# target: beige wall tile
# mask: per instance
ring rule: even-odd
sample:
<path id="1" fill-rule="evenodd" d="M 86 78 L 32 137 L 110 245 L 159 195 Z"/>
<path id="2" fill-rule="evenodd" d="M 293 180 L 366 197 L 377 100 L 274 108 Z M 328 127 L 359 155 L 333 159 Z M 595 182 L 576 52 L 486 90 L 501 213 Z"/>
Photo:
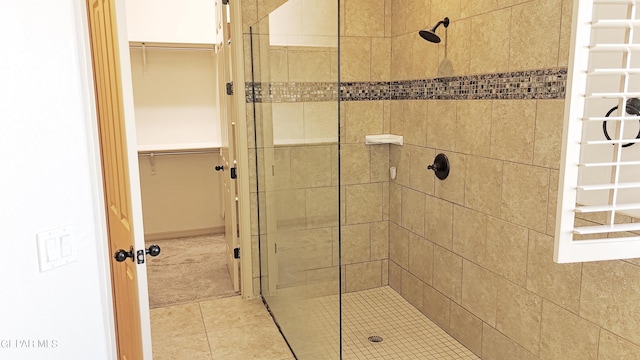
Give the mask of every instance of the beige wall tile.
<path id="1" fill-rule="evenodd" d="M 467 101 L 458 101 L 457 109 L 455 151 L 468 154 L 487 157 L 490 155 L 491 137 L 492 101 L 488 100 L 471 100 Z"/>
<path id="2" fill-rule="evenodd" d="M 462 305 L 473 314 L 492 326 L 496 325 L 496 303 L 497 297 L 498 277 L 489 271 L 465 259 L 463 267 L 462 290 Z"/>
<path id="3" fill-rule="evenodd" d="M 422 310 L 423 304 L 423 282 L 415 276 L 408 272 L 403 270 L 402 275 L 402 296 L 406 299 L 415 307 Z"/>
<path id="4" fill-rule="evenodd" d="M 390 81 L 391 73 L 391 38 L 371 37 L 371 81 Z"/>
<path id="5" fill-rule="evenodd" d="M 370 168 L 371 163 L 369 150 L 371 147 L 366 145 L 363 143 L 358 143 L 356 144 L 342 144 L 340 151 L 341 151 L 340 162 L 341 175 L 340 182 L 345 185 L 366 183 L 370 183 L 371 166 Z"/>
<path id="6" fill-rule="evenodd" d="M 415 234 L 411 233 L 410 232 L 408 242 L 408 271 L 422 281 L 428 284 L 432 284 L 433 268 L 433 244 L 427 240 Z"/>
<path id="7" fill-rule="evenodd" d="M 346 143 L 363 143 L 366 135 L 381 134 L 383 129 L 383 105 L 382 101 L 355 101 L 351 102 L 347 102 L 345 106 L 346 114 Z"/>
<path id="8" fill-rule="evenodd" d="M 559 180 L 559 171 L 555 170 L 550 170 L 549 189 L 549 199 L 547 211 L 547 234 L 554 236 L 555 234 L 556 217 L 557 209 L 557 204 Z"/>
<path id="9" fill-rule="evenodd" d="M 453 215 L 453 251 L 467 259 L 471 260 L 477 263 L 481 263 L 484 261 L 487 238 L 487 225 L 488 219 L 487 215 L 474 210 L 459 206 L 454 206 Z"/>
<path id="10" fill-rule="evenodd" d="M 367 37 L 340 37 L 341 47 L 340 59 L 341 63 L 341 81 L 369 81 L 371 78 L 371 40 Z"/>
<path id="11" fill-rule="evenodd" d="M 435 179 L 435 183 L 434 192 L 437 197 L 460 205 L 464 205 L 464 195 L 466 171 L 466 155 L 455 153 L 444 153 L 448 158 L 450 165 L 450 172 L 448 177 L 444 180 Z"/>
<path id="12" fill-rule="evenodd" d="M 297 230 L 306 228 L 306 193 L 305 189 L 278 191 L 273 192 L 276 206 L 276 212 L 275 217 L 278 231 L 286 231 Z"/>
<path id="13" fill-rule="evenodd" d="M 427 117 L 428 101 L 420 100 L 409 100 L 401 102 L 403 106 L 402 113 L 404 126 L 411 130 L 404 134 L 404 143 L 412 145 L 426 146 L 427 134 Z"/>
<path id="14" fill-rule="evenodd" d="M 438 34 L 442 37 L 442 41 L 440 44 L 436 44 L 426 41 L 420 37 L 416 30 L 408 33 L 410 37 L 411 43 L 410 49 L 412 53 L 411 75 L 410 78 L 415 79 L 433 78 L 438 76 L 439 60 L 439 48 L 443 48 L 446 44 L 445 37 L 446 32 L 444 28 L 438 30 Z"/>
<path id="15" fill-rule="evenodd" d="M 502 169 L 503 165 L 502 161 L 473 156 L 466 156 L 465 202 L 465 206 L 493 216 L 499 216 L 501 207 Z"/>
<path id="16" fill-rule="evenodd" d="M 269 47 L 268 53 L 268 57 L 269 61 L 268 67 L 264 66 L 268 64 L 261 64 L 263 67 L 263 71 L 268 71 L 269 75 L 269 80 L 273 82 L 287 82 L 289 79 L 288 68 L 289 70 L 288 62 L 288 58 L 287 49 L 283 47 Z"/>
<path id="17" fill-rule="evenodd" d="M 404 135 L 404 125 L 403 104 L 403 100 L 392 100 L 387 102 L 383 102 L 389 104 L 389 111 L 390 133 L 398 135 Z"/>
<path id="18" fill-rule="evenodd" d="M 430 286 L 425 284 L 423 286 L 423 295 L 424 295 L 422 312 L 446 331 L 449 331 L 450 315 L 450 306 L 451 300 Z"/>
<path id="19" fill-rule="evenodd" d="M 437 290 L 453 300 L 460 303 L 462 296 L 462 258 L 451 252 L 437 245 L 434 248 L 434 263 L 433 286 Z"/>
<path id="20" fill-rule="evenodd" d="M 382 278 L 381 261 L 372 261 L 374 262 L 369 262 L 347 265 L 346 268 L 346 291 L 350 292 L 363 290 L 382 286 L 381 285 Z"/>
<path id="21" fill-rule="evenodd" d="M 410 182 L 411 150 L 415 147 L 409 146 L 390 146 L 390 166 L 396 167 L 397 171 L 397 176 L 395 180 L 390 180 L 393 182 L 405 186 L 410 186 Z"/>
<path id="22" fill-rule="evenodd" d="M 498 8 L 498 0 L 461 0 L 461 17 L 465 18 L 493 11 Z"/>
<path id="23" fill-rule="evenodd" d="M 406 33 L 406 24 L 404 21 L 407 15 L 407 9 L 402 1 L 392 0 L 391 3 L 391 35 L 394 37 Z"/>
<path id="24" fill-rule="evenodd" d="M 304 118 L 303 103 L 274 103 L 271 105 L 272 109 L 273 140 L 276 144 L 287 143 L 304 143 Z"/>
<path id="25" fill-rule="evenodd" d="M 258 11 L 257 4 L 257 0 L 242 0 L 241 5 L 242 3 L 242 11 L 243 29 L 243 33 L 247 33 L 249 30 L 249 28 L 257 22 Z"/>
<path id="26" fill-rule="evenodd" d="M 331 146 L 321 145 L 323 146 L 312 146 L 292 147 L 290 151 L 291 161 L 291 186 L 297 188 L 304 188 L 322 186 L 330 186 L 332 182 L 332 155 Z"/>
<path id="27" fill-rule="evenodd" d="M 525 289 L 506 280 L 499 281 L 496 311 L 496 329 L 506 335 L 531 352 L 535 354 L 539 354 L 541 316 L 542 312 L 542 298 L 525 290 Z"/>
<path id="28" fill-rule="evenodd" d="M 390 180 L 389 169 L 389 145 L 377 145 L 373 146 L 369 146 L 370 156 L 371 170 L 370 177 L 372 182 L 387 182 Z"/>
<path id="29" fill-rule="evenodd" d="M 338 215 L 338 187 L 322 187 L 320 188 L 312 188 L 306 189 L 306 220 L 307 228 L 331 227 L 338 226 L 339 222 Z"/>
<path id="30" fill-rule="evenodd" d="M 410 178 L 409 183 L 411 188 L 427 194 L 433 194 L 434 190 L 435 177 L 432 171 L 427 169 L 427 166 L 430 165 L 435 157 L 435 151 L 432 149 L 415 146 L 411 146 L 410 169 Z M 408 147 L 411 145 L 403 145 Z"/>
<path id="31" fill-rule="evenodd" d="M 558 67 L 568 66 L 569 60 L 570 43 L 572 28 L 573 1 L 569 0 L 562 0 L 562 12 L 559 47 Z"/>
<path id="32" fill-rule="evenodd" d="M 289 49 L 288 53 L 289 77 L 289 81 L 294 82 L 312 82 L 335 81 L 335 77 L 331 77 L 332 58 L 331 54 L 335 49 L 326 51 L 312 50 L 297 50 Z"/>
<path id="33" fill-rule="evenodd" d="M 408 242 L 409 234 L 407 230 L 395 224 L 391 223 L 390 225 L 389 244 L 389 259 L 394 262 L 400 266 L 404 269 L 408 269 Z"/>
<path id="34" fill-rule="evenodd" d="M 485 256 L 483 265 L 505 278 L 521 286 L 525 286 L 527 269 L 528 235 L 529 231 L 525 228 L 489 216 L 487 224 L 487 235 Z"/>
<path id="35" fill-rule="evenodd" d="M 545 231 L 546 227 L 549 179 L 549 170 L 547 169 L 505 162 L 503 169 L 503 180 L 502 197 L 501 218 L 506 220 L 529 228 L 541 232 Z"/>
<path id="36" fill-rule="evenodd" d="M 389 263 L 389 285 L 395 290 L 399 293 L 401 293 L 402 268 L 396 263 L 392 260 L 390 260 Z"/>
<path id="37" fill-rule="evenodd" d="M 536 100 L 497 100 L 493 102 L 492 114 L 491 137 L 491 157 L 499 159 L 517 162 L 525 164 L 531 164 L 533 159 L 536 106 Z"/>
<path id="38" fill-rule="evenodd" d="M 597 262 L 584 263 L 582 274 L 582 284 L 580 298 L 580 316 L 597 324 L 610 331 L 624 336 L 629 340 L 640 345 L 640 305 L 636 299 L 640 299 L 640 287 L 636 285 L 640 283 L 640 267 L 621 261 L 603 261 Z"/>
<path id="39" fill-rule="evenodd" d="M 451 303 L 450 322 L 450 334 L 457 339 L 470 350 L 480 356 L 482 345 L 482 330 L 483 324 L 481 320 L 457 304 L 455 303 Z"/>
<path id="40" fill-rule="evenodd" d="M 337 143 L 338 128 L 337 124 L 338 114 L 338 108 L 335 102 L 306 102 L 304 105 L 304 135 L 306 143 L 313 142 L 332 142 Z"/>
<path id="41" fill-rule="evenodd" d="M 389 214 L 390 210 L 389 205 L 389 198 L 390 194 L 389 187 L 390 183 L 388 182 L 383 182 L 382 185 L 383 207 L 383 209 L 382 220 L 387 221 L 389 220 Z"/>
<path id="42" fill-rule="evenodd" d="M 461 18 L 461 0 L 431 0 L 431 17 L 428 27 L 434 25 L 445 17 L 449 17 L 451 21 L 455 21 Z"/>
<path id="43" fill-rule="evenodd" d="M 370 228 L 369 224 L 360 224 L 354 225 L 342 226 L 341 235 L 341 247 L 342 263 L 346 265 L 354 263 L 369 261 L 370 259 L 370 245 L 371 241 L 370 234 Z"/>
<path id="44" fill-rule="evenodd" d="M 556 66 L 558 58 L 558 50 L 560 34 L 562 0 L 538 0 L 517 5 L 512 7 L 512 23 L 517 25 L 511 27 L 510 36 L 510 62 L 509 67 L 510 71 L 530 69 L 547 68 Z M 543 22 L 546 26 L 540 26 Z"/>
<path id="45" fill-rule="evenodd" d="M 383 109 L 384 117 L 383 115 L 384 120 L 383 129 L 383 133 L 392 133 L 391 130 L 391 103 L 393 103 L 389 100 L 384 100 L 383 103 Z M 388 80 L 383 80 L 386 81 L 390 81 Z M 391 0 L 386 0 L 389 1 Z"/>
<path id="46" fill-rule="evenodd" d="M 511 9 L 507 8 L 502 10 L 494 11 L 475 16 L 471 20 L 471 33 L 474 37 L 470 47 L 472 56 L 470 60 L 470 70 L 471 74 L 501 72 L 508 71 L 509 61 L 509 41 L 496 41 L 497 34 L 501 34 L 502 38 L 505 40 L 510 31 Z M 464 2 L 462 7 L 463 17 L 474 15 L 470 8 L 476 4 L 483 6 L 481 3 L 493 2 L 495 0 L 473 1 L 469 0 Z"/>
<path id="47" fill-rule="evenodd" d="M 407 188 L 403 188 L 402 193 L 402 226 L 407 229 L 421 236 L 424 236 L 425 206 L 425 195 L 419 192 Z"/>
<path id="48" fill-rule="evenodd" d="M 452 21 L 446 31 L 442 28 L 443 33 L 439 34 L 443 37 L 444 46 L 440 46 L 438 71 L 437 75 L 440 77 L 449 76 L 457 76 L 469 74 L 469 70 L 471 53 L 470 49 L 472 40 L 471 27 L 471 19 L 462 20 L 458 20 L 449 15 L 450 21 Z M 456 1 L 445 1 L 456 7 Z M 443 15 L 440 19 L 444 18 Z"/>
<path id="49" fill-rule="evenodd" d="M 537 232 L 529 231 L 529 245 L 527 271 L 527 289 L 577 314 L 579 310 L 580 292 L 580 283 L 582 267 L 582 263 L 564 264 L 558 264 L 553 261 L 554 241 L 552 237 Z"/>
<path id="50" fill-rule="evenodd" d="M 445 248 L 450 250 L 452 249 L 453 213 L 454 204 L 431 196 L 426 196 L 425 209 L 425 237 L 429 240 Z"/>
<path id="51" fill-rule="evenodd" d="M 371 260 L 377 260 L 388 259 L 389 255 L 389 221 L 384 221 L 370 224 L 371 240 Z"/>
<path id="52" fill-rule="evenodd" d="M 399 225 L 401 224 L 401 202 L 402 186 L 396 184 L 391 182 L 389 186 L 390 190 L 389 191 L 389 206 L 390 212 L 389 217 L 391 222 L 395 223 Z"/>
<path id="53" fill-rule="evenodd" d="M 403 0 L 402 2 L 405 8 L 405 16 L 403 20 L 405 23 L 405 31 L 415 33 L 422 29 L 426 26 L 432 26 L 425 23 L 429 21 L 431 8 L 430 4 L 430 0 Z"/>
<path id="54" fill-rule="evenodd" d="M 631 343 L 607 331 L 601 330 L 598 349 L 598 360 L 629 360 L 640 359 L 640 346 Z"/>
<path id="55" fill-rule="evenodd" d="M 385 33 L 385 0 L 345 0 L 345 18 L 346 22 L 345 29 L 346 36 L 371 36 L 384 37 Z"/>
<path id="56" fill-rule="evenodd" d="M 269 180 L 269 184 L 262 183 L 260 186 L 264 189 L 266 184 L 267 189 L 283 190 L 291 188 L 291 166 L 290 147 L 285 147 L 281 148 L 273 148 L 274 163 L 273 174 L 270 178 L 267 173 L 266 175 Z"/>
<path id="57" fill-rule="evenodd" d="M 346 219 L 348 224 L 355 224 L 360 223 L 382 221 L 383 195 L 382 183 L 371 183 L 373 184 L 348 185 L 346 189 Z"/>
<path id="58" fill-rule="evenodd" d="M 391 80 L 411 80 L 413 67 L 413 46 L 416 34 L 412 33 L 401 35 L 392 38 L 391 65 Z"/>
<path id="59" fill-rule="evenodd" d="M 283 4 L 289 0 L 259 0 L 261 1 L 257 1 L 258 7 L 258 19 L 262 19 L 263 18 L 279 7 Z"/>
<path id="60" fill-rule="evenodd" d="M 438 149 L 453 151 L 455 146 L 456 128 L 456 101 L 450 100 L 428 100 L 427 136 L 427 146 Z"/>
<path id="61" fill-rule="evenodd" d="M 387 259 L 383 260 L 381 260 L 382 274 L 382 281 L 381 286 L 384 286 L 389 285 L 389 265 L 390 261 Z"/>
<path id="62" fill-rule="evenodd" d="M 599 328 L 595 325 L 560 307 L 546 300 L 543 303 L 543 307 L 541 328 L 540 359 L 545 360 L 568 359 L 596 359 L 597 353 Z"/>
<path id="63" fill-rule="evenodd" d="M 482 358 L 485 360 L 537 360 L 538 357 L 530 353 L 510 339 L 485 323 L 483 326 L 482 349 Z"/>
<path id="64" fill-rule="evenodd" d="M 534 152 L 533 164 L 556 169 L 560 168 L 560 158 L 562 143 L 562 135 L 564 119 L 564 112 L 565 100 L 539 100 L 537 104 Z"/>

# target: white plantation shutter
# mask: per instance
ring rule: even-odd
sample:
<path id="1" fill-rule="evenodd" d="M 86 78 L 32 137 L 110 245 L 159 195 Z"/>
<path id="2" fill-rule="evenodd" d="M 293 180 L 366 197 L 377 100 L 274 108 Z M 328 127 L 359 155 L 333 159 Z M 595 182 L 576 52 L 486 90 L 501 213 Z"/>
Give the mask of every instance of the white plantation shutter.
<path id="1" fill-rule="evenodd" d="M 631 115 L 625 110 L 640 97 L 640 27 L 639 0 L 575 0 L 568 76 L 562 160 L 560 176 L 554 259 L 559 263 L 618 259 L 640 257 L 640 145 L 636 139 L 640 126 L 640 117 L 630 108 Z M 605 138 L 603 128 L 604 120 L 611 140 Z M 609 117 L 604 116 L 615 106 Z"/>

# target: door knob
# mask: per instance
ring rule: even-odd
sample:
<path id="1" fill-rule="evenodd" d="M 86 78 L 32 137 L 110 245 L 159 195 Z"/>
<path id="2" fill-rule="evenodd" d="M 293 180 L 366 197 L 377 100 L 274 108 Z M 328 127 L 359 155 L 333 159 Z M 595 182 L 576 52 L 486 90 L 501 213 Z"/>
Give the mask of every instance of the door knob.
<path id="1" fill-rule="evenodd" d="M 150 245 L 145 251 L 146 254 L 153 257 L 157 256 L 160 254 L 161 250 L 160 246 L 153 244 L 155 245 Z"/>
<path id="2" fill-rule="evenodd" d="M 122 262 L 129 258 L 133 261 L 134 257 L 133 251 L 133 247 L 131 247 L 129 252 L 122 249 L 117 250 L 114 256 L 117 262 Z"/>
<path id="3" fill-rule="evenodd" d="M 216 171 L 219 171 L 224 170 L 224 166 L 222 165 L 216 165 L 215 168 Z"/>
<path id="4" fill-rule="evenodd" d="M 153 257 L 160 255 L 161 250 L 160 245 L 150 245 L 146 250 L 138 250 L 134 256 L 134 250 L 131 246 L 129 251 L 127 251 L 120 249 L 115 252 L 114 257 L 118 262 L 124 262 L 127 258 L 131 258 L 131 261 L 134 261 L 134 257 L 138 258 L 137 259 L 137 263 L 140 264 L 144 263 L 144 255 L 146 254 Z"/>

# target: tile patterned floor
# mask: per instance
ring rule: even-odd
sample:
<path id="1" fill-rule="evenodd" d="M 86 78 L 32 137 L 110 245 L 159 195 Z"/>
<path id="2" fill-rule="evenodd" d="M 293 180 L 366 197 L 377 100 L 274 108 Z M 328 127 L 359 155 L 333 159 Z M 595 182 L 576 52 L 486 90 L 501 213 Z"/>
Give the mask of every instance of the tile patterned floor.
<path id="1" fill-rule="evenodd" d="M 274 323 L 260 300 L 244 300 L 237 296 L 151 309 L 151 322 L 154 360 L 237 360 L 253 359 L 276 360 L 293 360 L 294 358 Z"/>
<path id="2" fill-rule="evenodd" d="M 162 253 L 156 258 L 150 258 L 147 264 L 150 308 L 154 308 L 194 302 L 235 295 L 233 287 L 226 263 L 226 240 L 223 234 L 215 234 L 192 237 L 162 240 L 148 242 L 147 246 L 153 243 L 160 245 Z"/>
<path id="3" fill-rule="evenodd" d="M 479 359 L 475 355 L 425 316 L 392 289 L 389 286 L 345 294 L 343 298 L 343 360 L 398 359 L 469 360 Z M 305 298 L 300 296 L 288 304 L 286 299 L 271 298 L 272 309 L 299 360 L 339 360 L 338 303 L 338 295 L 331 295 L 316 298 Z M 377 343 L 372 343 L 367 339 L 371 336 L 380 336 L 384 341 Z"/>

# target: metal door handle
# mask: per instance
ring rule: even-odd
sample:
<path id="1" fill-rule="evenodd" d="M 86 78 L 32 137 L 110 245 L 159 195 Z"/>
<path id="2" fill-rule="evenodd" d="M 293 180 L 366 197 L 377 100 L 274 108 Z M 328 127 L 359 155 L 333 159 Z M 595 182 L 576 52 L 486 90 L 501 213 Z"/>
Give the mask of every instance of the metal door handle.
<path id="1" fill-rule="evenodd" d="M 129 251 L 122 250 L 124 249 L 119 249 L 115 252 L 114 257 L 115 258 L 117 262 L 122 262 L 126 260 L 127 258 L 131 258 L 131 261 L 135 260 L 134 259 L 133 250 L 133 246 L 132 248 L 131 246 Z"/>
<path id="2" fill-rule="evenodd" d="M 222 165 L 217 165 L 216 167 L 215 165 L 215 170 L 218 171 L 224 170 L 224 166 Z"/>
<path id="3" fill-rule="evenodd" d="M 129 252 L 122 249 L 119 249 L 115 252 L 114 257 L 117 262 L 124 262 L 127 258 L 131 258 L 131 261 L 134 261 L 134 257 L 137 257 L 138 265 L 144 263 L 144 255 L 146 254 L 153 257 L 160 255 L 161 250 L 160 245 L 150 245 L 148 249 L 137 251 L 135 256 L 133 246 L 131 246 Z"/>

